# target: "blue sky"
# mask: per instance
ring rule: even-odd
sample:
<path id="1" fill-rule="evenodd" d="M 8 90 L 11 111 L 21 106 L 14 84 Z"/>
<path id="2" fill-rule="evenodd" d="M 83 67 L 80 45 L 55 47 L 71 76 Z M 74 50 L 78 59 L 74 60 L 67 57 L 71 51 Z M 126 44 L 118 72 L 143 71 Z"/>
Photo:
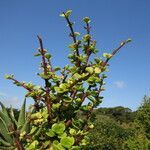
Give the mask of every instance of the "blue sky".
<path id="1" fill-rule="evenodd" d="M 38 84 L 42 81 L 35 76 L 38 71 L 39 63 L 39 59 L 33 57 L 36 50 L 39 47 L 36 36 L 37 34 L 42 35 L 45 46 L 53 56 L 53 66 L 62 66 L 68 64 L 66 57 L 69 51 L 67 45 L 71 42 L 68 36 L 69 31 L 64 20 L 58 16 L 60 13 L 68 9 L 72 9 L 73 11 L 71 18 L 75 23 L 75 30 L 83 33 L 84 31 L 82 21 L 83 17 L 88 16 L 91 18 L 92 32 L 93 36 L 97 41 L 97 47 L 100 51 L 98 55 L 99 57 L 104 52 L 109 52 L 115 48 L 123 39 L 132 38 L 133 42 L 124 47 L 111 61 L 108 74 L 107 72 L 108 78 L 106 81 L 106 91 L 102 94 L 105 97 L 101 106 L 111 107 L 121 105 L 135 110 L 140 104 L 142 99 L 145 94 L 150 94 L 150 57 L 150 8 L 149 10 L 150 0 L 128 0 L 124 1 L 116 0 L 71 0 L 73 1 L 65 0 L 28 0 L 24 1 L 16 0 L 11 1 L 7 0 L 0 0 L 0 96 L 7 105 L 11 104 L 15 107 L 19 107 L 24 97 L 25 90 L 14 86 L 11 82 L 4 79 L 4 75 L 11 73 L 15 74 L 16 78 L 21 81 L 32 81 L 36 84 Z M 32 102 L 32 100 L 28 100 L 28 104 Z"/>

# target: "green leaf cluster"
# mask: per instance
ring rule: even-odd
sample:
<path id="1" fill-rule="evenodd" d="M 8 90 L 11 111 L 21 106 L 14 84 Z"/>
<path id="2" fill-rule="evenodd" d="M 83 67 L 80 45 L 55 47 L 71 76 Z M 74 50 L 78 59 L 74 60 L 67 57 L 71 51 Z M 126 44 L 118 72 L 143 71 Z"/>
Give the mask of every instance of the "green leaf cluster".
<path id="1" fill-rule="evenodd" d="M 14 84 L 27 90 L 26 98 L 31 98 L 34 100 L 34 104 L 30 108 L 27 116 L 25 110 L 25 101 L 20 111 L 18 122 L 13 116 L 13 110 L 12 114 L 8 115 L 2 104 L 3 110 L 1 113 L 0 124 L 0 133 L 3 137 L 2 138 L 4 145 L 21 149 L 34 150 L 36 149 L 41 150 L 45 149 L 56 150 L 77 150 L 84 149 L 89 142 L 87 135 L 90 130 L 94 128 L 94 126 L 91 121 L 91 116 L 94 109 L 100 105 L 103 97 L 101 95 L 104 89 L 106 75 L 105 74 L 107 70 L 108 62 L 112 57 L 116 51 L 111 54 L 103 53 L 104 58 L 96 57 L 99 55 L 96 46 L 96 42 L 93 38 L 90 31 L 91 30 L 90 23 L 91 21 L 89 17 L 83 18 L 85 33 L 81 36 L 79 32 L 74 31 L 74 23 L 70 20 L 70 16 L 73 10 L 69 10 L 59 15 L 67 21 L 67 25 L 70 29 L 70 33 L 69 35 L 73 42 L 69 44 L 70 53 L 69 53 L 68 57 L 70 64 L 63 67 L 54 67 L 52 63 L 52 57 L 44 47 L 42 39 L 39 35 L 38 39 L 40 47 L 35 55 L 37 58 L 41 57 L 40 68 L 41 72 L 37 74 L 44 82 L 41 86 L 32 84 L 31 82 L 27 83 L 18 81 L 13 75 L 5 75 L 6 79 L 12 80 Z M 131 41 L 129 39 L 123 43 L 123 45 Z M 79 117 L 80 112 L 85 117 Z M 13 140 L 18 140 L 15 145 Z M 85 103 L 86 99 L 88 103 Z M 118 48 L 117 51 L 121 48 Z"/>

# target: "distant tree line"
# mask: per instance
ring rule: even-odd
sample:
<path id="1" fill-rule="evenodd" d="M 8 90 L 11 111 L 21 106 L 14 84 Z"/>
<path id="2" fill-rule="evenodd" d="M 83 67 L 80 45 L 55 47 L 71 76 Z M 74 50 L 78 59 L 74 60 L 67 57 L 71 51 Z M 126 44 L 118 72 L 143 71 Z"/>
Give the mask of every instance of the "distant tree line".
<path id="1" fill-rule="evenodd" d="M 150 97 L 146 96 L 143 99 L 141 106 L 135 111 L 132 111 L 131 109 L 120 106 L 111 108 L 96 108 L 94 112 L 91 119 L 93 119 L 95 127 L 91 132 L 90 131 L 89 137 L 91 140 L 91 142 L 87 148 L 87 150 L 150 150 Z"/>

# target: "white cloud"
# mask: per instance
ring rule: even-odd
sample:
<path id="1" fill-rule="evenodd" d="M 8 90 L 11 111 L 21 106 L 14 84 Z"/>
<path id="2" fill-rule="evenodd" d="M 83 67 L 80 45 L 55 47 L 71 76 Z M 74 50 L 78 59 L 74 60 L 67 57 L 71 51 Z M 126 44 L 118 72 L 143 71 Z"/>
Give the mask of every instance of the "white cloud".
<path id="1" fill-rule="evenodd" d="M 21 105 L 21 102 L 18 97 L 14 96 L 14 97 L 0 98 L 0 100 L 6 107 L 10 107 L 12 105 L 14 107 L 19 106 L 17 105 Z"/>
<path id="2" fill-rule="evenodd" d="M 6 96 L 6 94 L 2 92 L 0 92 L 0 96 Z"/>
<path id="3" fill-rule="evenodd" d="M 126 87 L 126 85 L 124 81 L 117 81 L 113 83 L 115 84 L 114 85 L 118 88 L 122 89 L 122 88 Z"/>

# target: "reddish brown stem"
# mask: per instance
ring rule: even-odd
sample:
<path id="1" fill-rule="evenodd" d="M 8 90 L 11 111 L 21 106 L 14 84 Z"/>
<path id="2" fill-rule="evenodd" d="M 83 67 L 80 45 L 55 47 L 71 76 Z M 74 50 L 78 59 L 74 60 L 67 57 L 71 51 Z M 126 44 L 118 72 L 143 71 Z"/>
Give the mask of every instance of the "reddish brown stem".
<path id="1" fill-rule="evenodd" d="M 90 43 L 90 41 L 92 40 L 88 39 L 87 44 L 87 48 L 86 52 L 87 56 L 86 61 L 86 65 L 87 65 L 91 54 L 91 50 L 89 49 Z M 90 28 L 88 21 L 86 24 L 86 27 L 84 27 L 86 30 L 87 34 L 90 34 L 90 30 L 91 26 Z"/>
<path id="2" fill-rule="evenodd" d="M 63 11 L 63 13 L 70 29 L 71 33 L 71 37 L 73 38 L 73 42 L 76 43 L 77 41 L 76 36 L 73 29 L 73 26 L 69 19 L 65 14 Z M 80 56 L 78 47 L 77 45 L 76 51 L 76 55 L 79 56 Z M 77 66 L 80 66 L 80 61 L 78 59 Z"/>
<path id="3" fill-rule="evenodd" d="M 126 46 L 124 45 L 128 42 L 125 41 L 121 43 L 119 47 L 117 47 L 114 51 L 113 49 L 112 56 L 113 56 L 124 46 Z M 107 58 L 104 63 L 103 65 L 106 66 L 108 62 L 111 58 Z"/>
<path id="4" fill-rule="evenodd" d="M 51 113 L 51 104 L 52 106 L 51 101 L 50 92 L 49 83 L 48 79 L 45 79 L 45 87 L 46 91 L 45 100 L 47 108 L 48 114 L 49 114 L 48 119 L 50 121 L 52 116 Z M 37 35 L 40 45 L 40 53 L 41 51 L 43 65 L 44 73 L 45 75 L 49 74 L 46 72 L 48 71 L 47 67 L 47 63 L 45 57 L 45 53 L 43 45 L 42 38 L 38 36 Z"/>
<path id="5" fill-rule="evenodd" d="M 72 123 L 72 120 L 70 120 L 72 119 L 68 120 L 65 124 L 68 128 Z"/>
<path id="6" fill-rule="evenodd" d="M 72 24 L 69 19 L 65 14 L 64 11 L 63 13 L 68 24 L 71 31 L 71 35 L 73 39 L 73 40 L 75 44 L 77 40 L 76 39 L 76 35 L 75 37 L 74 31 L 72 25 Z M 78 52 L 77 51 L 77 53 L 78 53 Z"/>
<path id="7" fill-rule="evenodd" d="M 21 85 L 20 86 L 24 87 L 25 89 L 31 92 L 32 90 L 25 85 L 25 83 L 22 83 L 17 80 L 13 78 L 9 79 L 15 82 L 13 83 L 17 83 Z"/>
<path id="8" fill-rule="evenodd" d="M 15 140 L 16 145 L 17 143 L 18 150 L 23 150 L 21 143 L 17 140 Z"/>
<path id="9" fill-rule="evenodd" d="M 90 28 L 89 23 L 86 23 L 86 26 L 87 34 L 90 34 Z M 90 44 L 90 38 L 88 41 L 88 47 Z"/>
<path id="10" fill-rule="evenodd" d="M 71 93 L 70 97 L 74 99 L 77 93 L 77 90 L 75 90 Z"/>
<path id="11" fill-rule="evenodd" d="M 44 74 L 47 75 L 47 65 L 45 57 L 45 52 L 43 46 L 42 38 L 38 36 L 37 35 L 40 45 L 40 51 L 42 56 L 42 60 L 43 64 Z"/>

